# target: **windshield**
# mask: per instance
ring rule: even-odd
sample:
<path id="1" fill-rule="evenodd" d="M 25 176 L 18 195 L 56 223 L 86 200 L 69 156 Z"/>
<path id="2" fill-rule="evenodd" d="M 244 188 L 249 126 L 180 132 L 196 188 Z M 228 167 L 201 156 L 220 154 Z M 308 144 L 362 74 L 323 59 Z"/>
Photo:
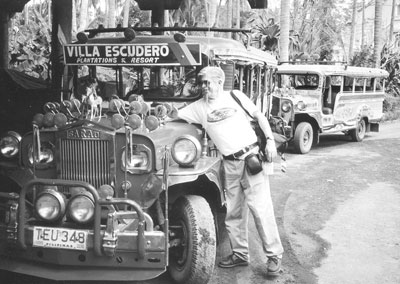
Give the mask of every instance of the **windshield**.
<path id="1" fill-rule="evenodd" d="M 80 66 L 78 70 L 78 97 L 85 96 L 87 84 L 96 80 L 96 92 L 105 100 L 109 100 L 115 96 L 128 100 L 129 96 L 134 95 L 141 95 L 145 101 L 184 101 L 199 99 L 200 91 L 196 83 L 196 67 L 190 66 L 183 67 L 177 66 L 122 67 L 110 68 L 108 67 Z"/>
<path id="2" fill-rule="evenodd" d="M 314 90 L 318 88 L 319 84 L 319 76 L 316 74 L 278 74 L 278 87 L 282 88 L 285 87 L 297 89 L 302 90 Z"/>

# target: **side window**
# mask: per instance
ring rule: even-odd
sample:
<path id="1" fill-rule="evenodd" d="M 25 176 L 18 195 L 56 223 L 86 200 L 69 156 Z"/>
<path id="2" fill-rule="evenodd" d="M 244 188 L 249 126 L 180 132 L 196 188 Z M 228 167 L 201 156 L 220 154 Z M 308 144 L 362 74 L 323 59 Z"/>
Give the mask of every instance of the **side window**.
<path id="1" fill-rule="evenodd" d="M 343 81 L 343 77 L 341 76 L 331 76 L 331 85 L 334 86 L 339 87 L 341 86 Z"/>
<path id="2" fill-rule="evenodd" d="M 363 91 L 364 83 L 364 78 L 355 78 L 355 90 L 356 92 L 360 92 Z"/>
<path id="3" fill-rule="evenodd" d="M 365 82 L 366 91 L 372 91 L 373 89 L 373 82 L 372 78 L 367 78 L 366 77 Z"/>
<path id="4" fill-rule="evenodd" d="M 277 74 L 277 87 L 280 88 L 286 87 L 288 88 L 292 87 L 293 89 L 295 86 L 295 75 L 279 74 Z"/>
<path id="5" fill-rule="evenodd" d="M 308 89 L 312 90 L 313 89 L 317 89 L 319 85 L 319 76 L 314 74 L 304 74 L 306 75 L 300 74 L 302 75 L 296 75 L 295 78 L 295 89 Z"/>
<path id="6" fill-rule="evenodd" d="M 352 91 L 353 87 L 354 78 L 350 77 L 344 77 L 344 80 L 343 91 Z"/>
<path id="7" fill-rule="evenodd" d="M 340 92 L 343 81 L 343 77 L 341 76 L 331 76 L 331 85 L 332 93 L 334 93 L 336 94 Z"/>
<path id="8" fill-rule="evenodd" d="M 376 78 L 374 79 L 375 83 L 375 91 L 381 91 L 383 88 L 383 79 L 381 78 Z"/>

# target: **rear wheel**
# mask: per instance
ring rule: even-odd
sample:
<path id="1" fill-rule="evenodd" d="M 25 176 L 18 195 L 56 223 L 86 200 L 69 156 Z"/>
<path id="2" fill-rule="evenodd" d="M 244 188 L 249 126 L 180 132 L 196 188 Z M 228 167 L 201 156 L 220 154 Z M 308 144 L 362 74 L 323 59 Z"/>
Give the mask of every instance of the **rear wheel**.
<path id="1" fill-rule="evenodd" d="M 174 203 L 171 214 L 170 223 L 171 239 L 170 237 L 169 265 L 168 269 L 171 276 L 176 283 L 199 284 L 207 283 L 212 274 L 214 267 L 216 255 L 216 237 L 213 214 L 207 201 L 201 196 L 190 195 L 181 197 Z"/>
<path id="2" fill-rule="evenodd" d="M 360 142 L 364 139 L 366 132 L 366 123 L 364 119 L 360 119 L 357 124 L 357 126 L 356 128 L 349 131 L 352 141 L 359 142 Z"/>
<path id="3" fill-rule="evenodd" d="M 306 122 L 301 122 L 296 128 L 293 143 L 294 141 L 294 146 L 295 152 L 300 154 L 304 154 L 309 152 L 312 146 L 313 142 L 313 129 L 310 123 Z"/>

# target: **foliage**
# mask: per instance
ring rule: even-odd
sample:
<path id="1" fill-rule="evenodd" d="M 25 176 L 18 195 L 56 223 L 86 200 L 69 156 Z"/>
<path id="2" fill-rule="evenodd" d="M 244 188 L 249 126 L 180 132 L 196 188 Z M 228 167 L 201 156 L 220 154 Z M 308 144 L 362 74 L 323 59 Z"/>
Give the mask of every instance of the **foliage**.
<path id="1" fill-rule="evenodd" d="M 387 46 L 384 46 L 381 52 L 381 68 L 386 70 L 389 74 L 385 89 L 385 97 L 383 105 L 383 110 L 385 114 L 385 119 L 388 120 L 396 119 L 400 118 L 400 53 L 392 51 L 392 49 Z M 351 60 L 350 65 L 365 67 L 375 67 L 375 61 L 373 53 L 373 48 L 365 46 L 360 52 L 356 52 Z"/>
<path id="2" fill-rule="evenodd" d="M 400 118 L 400 54 L 391 50 L 388 46 L 384 46 L 381 53 L 381 66 L 389 72 L 389 76 L 388 81 L 386 85 L 386 95 L 384 103 L 384 110 L 388 119 L 396 119 Z"/>
<path id="3" fill-rule="evenodd" d="M 374 67 L 374 61 L 373 57 L 372 48 L 367 46 L 365 46 L 359 51 L 354 53 L 353 56 L 350 61 L 350 65 L 354 66 L 367 67 Z"/>
<path id="4" fill-rule="evenodd" d="M 339 42 L 339 35 L 348 17 L 348 13 L 344 13 L 337 7 L 336 2 L 340 3 L 343 1 L 314 1 L 307 0 L 303 1 L 293 1 L 293 6 L 291 10 L 291 29 L 289 33 L 289 60 L 332 60 L 333 46 Z M 280 33 L 280 27 L 276 24 L 278 16 L 271 18 L 260 14 L 258 18 L 253 18 L 249 20 L 253 27 L 261 37 L 263 49 L 275 52 L 278 56 L 278 45 Z M 347 16 L 338 17 L 344 14 Z M 332 21 L 333 18 L 338 20 Z"/>
<path id="5" fill-rule="evenodd" d="M 30 7 L 32 13 L 28 13 L 29 17 L 25 19 L 23 14 L 16 14 L 12 20 L 13 24 L 9 32 L 10 35 L 9 40 L 9 62 L 10 68 L 22 71 L 31 76 L 42 79 L 49 80 L 51 43 L 51 28 L 49 25 L 48 17 L 49 13 L 47 10 L 48 5 L 45 1 L 41 4 Z M 25 23 L 27 19 L 29 23 Z"/>
<path id="6" fill-rule="evenodd" d="M 256 36 L 258 35 L 260 37 L 261 45 L 262 50 L 270 51 L 278 56 L 279 54 L 279 47 L 280 25 L 276 24 L 273 18 L 266 19 L 265 17 L 259 16 L 258 19 L 253 19 L 249 22 L 253 25 L 253 29 L 256 31 Z M 299 55 L 299 39 L 298 34 L 293 30 L 289 30 L 289 48 L 291 56 L 291 60 L 295 60 Z"/>

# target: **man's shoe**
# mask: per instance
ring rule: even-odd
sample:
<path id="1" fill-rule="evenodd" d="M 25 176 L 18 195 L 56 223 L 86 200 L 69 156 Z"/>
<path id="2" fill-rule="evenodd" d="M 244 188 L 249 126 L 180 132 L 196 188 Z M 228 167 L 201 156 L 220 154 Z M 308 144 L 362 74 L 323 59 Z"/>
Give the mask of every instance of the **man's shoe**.
<path id="1" fill-rule="evenodd" d="M 267 264 L 267 272 L 268 276 L 278 276 L 280 272 L 281 268 L 281 264 L 282 260 L 279 258 L 275 256 L 271 256 L 273 257 L 268 257 Z"/>
<path id="2" fill-rule="evenodd" d="M 230 268 L 238 266 L 246 266 L 249 264 L 248 261 L 244 260 L 233 254 L 231 255 L 230 255 L 219 262 L 218 266 L 222 268 Z"/>

